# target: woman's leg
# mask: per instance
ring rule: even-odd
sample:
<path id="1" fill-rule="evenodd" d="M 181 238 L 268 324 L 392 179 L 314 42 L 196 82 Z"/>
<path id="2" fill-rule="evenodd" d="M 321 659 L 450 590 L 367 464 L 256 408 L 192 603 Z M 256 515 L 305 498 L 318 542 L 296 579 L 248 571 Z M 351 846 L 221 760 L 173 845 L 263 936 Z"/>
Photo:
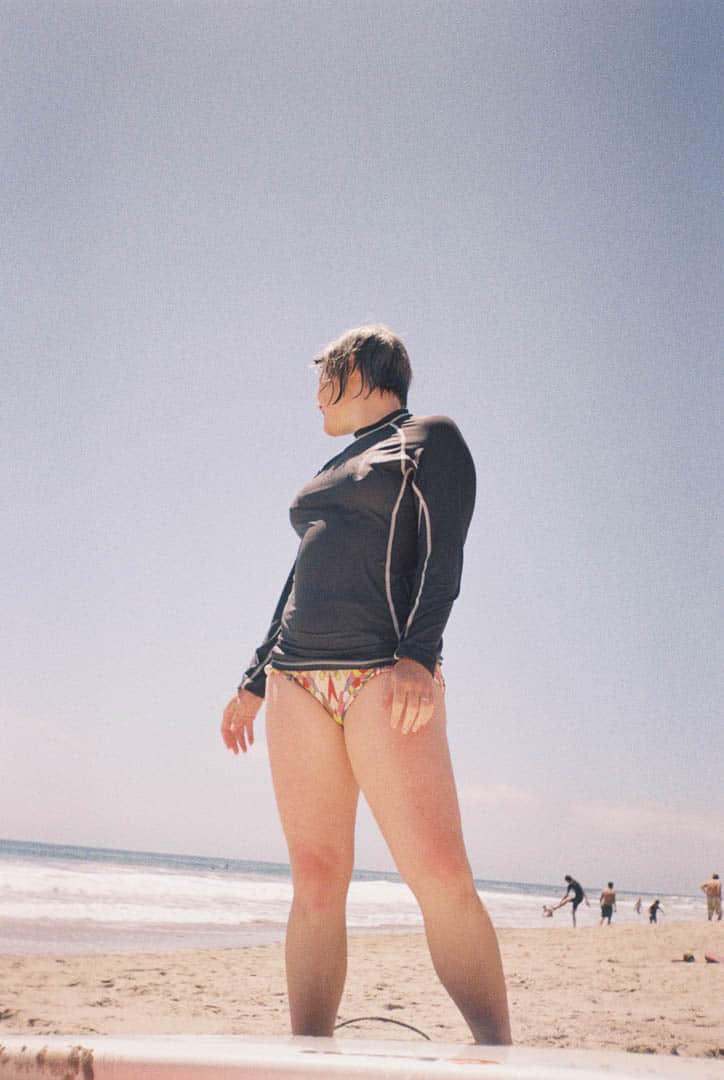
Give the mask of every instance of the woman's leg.
<path id="1" fill-rule="evenodd" d="M 476 891 L 463 842 L 459 810 L 446 736 L 444 693 L 436 684 L 432 721 L 418 733 L 405 735 L 389 727 L 389 709 L 385 707 L 388 679 L 383 673 L 363 687 L 345 718 L 345 734 L 349 756 L 357 780 L 384 835 L 400 873 L 416 895 L 421 907 L 433 963 L 440 979 L 463 1014 L 477 1043 L 509 1044 L 510 1032 L 505 984 L 496 934 Z"/>
<path id="2" fill-rule="evenodd" d="M 277 673 L 269 679 L 266 700 L 266 736 L 277 803 L 288 846 L 294 892 L 287 930 L 286 949 L 287 980 L 293 1034 L 328 1036 L 332 1034 L 346 974 L 346 898 L 353 865 L 354 829 L 359 790 L 348 761 L 342 730 L 309 692 Z"/>

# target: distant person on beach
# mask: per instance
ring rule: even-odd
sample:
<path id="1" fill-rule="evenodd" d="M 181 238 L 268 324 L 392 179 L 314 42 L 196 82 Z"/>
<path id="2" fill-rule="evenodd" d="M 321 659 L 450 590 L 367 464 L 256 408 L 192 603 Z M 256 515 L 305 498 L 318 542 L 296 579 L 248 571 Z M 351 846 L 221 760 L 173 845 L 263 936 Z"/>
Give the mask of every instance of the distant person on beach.
<path id="1" fill-rule="evenodd" d="M 613 882 L 609 881 L 606 888 L 603 889 L 600 895 L 599 901 L 601 909 L 600 927 L 607 920 L 609 927 L 611 924 L 612 915 L 616 908 L 616 895 Z"/>
<path id="2" fill-rule="evenodd" d="M 576 910 L 585 899 L 586 906 L 590 906 L 589 900 L 579 882 L 574 879 L 569 875 L 565 875 L 564 879 L 567 884 L 566 892 L 561 900 L 557 904 L 547 908 L 547 911 L 544 905 L 544 914 L 550 913 L 550 917 L 557 910 L 570 903 L 571 905 L 572 922 L 574 927 L 576 927 Z"/>
<path id="3" fill-rule="evenodd" d="M 658 913 L 665 914 L 664 910 L 661 905 L 659 899 L 657 899 L 648 907 L 649 919 L 650 924 L 656 924 Z"/>
<path id="4" fill-rule="evenodd" d="M 293 1033 L 331 1037 L 347 972 L 346 898 L 352 872 L 356 812 L 360 790 L 371 808 L 401 875 L 420 903 L 434 968 L 480 1044 L 511 1043 L 505 983 L 495 931 L 477 892 L 466 853 L 446 734 L 445 686 L 441 670 L 442 635 L 460 586 L 464 545 L 475 499 L 475 471 L 471 455 L 455 423 L 445 416 L 413 416 L 405 406 L 412 371 L 403 341 L 384 326 L 366 326 L 346 333 L 314 358 L 318 376 L 317 401 L 326 434 L 353 438 L 294 498 L 289 516 L 300 540 L 296 561 L 279 599 L 267 636 L 257 650 L 222 718 L 222 738 L 229 751 L 245 753 L 253 741 L 254 720 L 263 702 L 266 707 L 266 740 L 277 804 L 288 847 L 294 891 L 286 938 L 287 983 Z M 270 401 L 270 434 L 273 438 L 274 406 Z"/>
<path id="5" fill-rule="evenodd" d="M 700 888 L 705 892 L 707 903 L 707 917 L 710 922 L 716 916 L 716 921 L 721 921 L 722 917 L 722 906 L 721 902 L 722 896 L 721 883 L 718 873 L 713 873 L 710 879 L 700 885 Z"/>
<path id="6" fill-rule="evenodd" d="M 634 903 L 634 910 L 637 914 L 641 914 L 642 908 L 642 900 L 640 896 Z"/>

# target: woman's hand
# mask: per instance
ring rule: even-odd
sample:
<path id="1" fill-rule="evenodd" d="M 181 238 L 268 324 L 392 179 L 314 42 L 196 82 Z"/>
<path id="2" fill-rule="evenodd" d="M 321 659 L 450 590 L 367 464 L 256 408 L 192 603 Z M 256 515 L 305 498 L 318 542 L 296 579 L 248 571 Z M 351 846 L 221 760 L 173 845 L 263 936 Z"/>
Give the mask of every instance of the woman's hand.
<path id="1" fill-rule="evenodd" d="M 222 738 L 227 748 L 238 754 L 240 748 L 244 754 L 254 741 L 254 720 L 263 702 L 261 698 L 247 690 L 239 690 L 225 708 L 221 728 Z"/>
<path id="2" fill-rule="evenodd" d="M 428 724 L 433 715 L 433 694 L 434 686 L 433 677 L 424 666 L 410 659 L 402 658 L 391 669 L 390 687 L 386 704 L 390 709 L 390 724 L 393 729 L 400 728 L 403 735 L 416 732 Z"/>

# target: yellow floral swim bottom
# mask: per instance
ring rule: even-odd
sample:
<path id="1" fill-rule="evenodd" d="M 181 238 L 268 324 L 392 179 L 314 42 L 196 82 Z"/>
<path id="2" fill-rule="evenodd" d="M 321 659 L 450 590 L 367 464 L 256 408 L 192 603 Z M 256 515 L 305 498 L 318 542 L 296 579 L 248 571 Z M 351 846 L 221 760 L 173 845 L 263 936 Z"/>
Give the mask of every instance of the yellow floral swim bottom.
<path id="1" fill-rule="evenodd" d="M 377 675 L 391 669 L 387 667 L 337 669 L 287 670 L 275 668 L 268 664 L 265 670 L 268 678 L 272 675 L 281 675 L 294 682 L 313 696 L 336 723 L 343 727 L 345 717 L 357 695 L 364 685 Z M 444 689 L 444 681 L 439 664 L 434 672 L 434 681 Z"/>

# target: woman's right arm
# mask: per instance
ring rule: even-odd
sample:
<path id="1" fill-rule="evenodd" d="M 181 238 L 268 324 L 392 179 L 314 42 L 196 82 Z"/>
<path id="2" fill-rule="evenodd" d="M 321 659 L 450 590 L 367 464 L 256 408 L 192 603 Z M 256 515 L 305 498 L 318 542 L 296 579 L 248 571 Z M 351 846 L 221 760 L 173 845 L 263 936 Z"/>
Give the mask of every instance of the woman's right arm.
<path id="1" fill-rule="evenodd" d="M 228 703 L 223 714 L 221 729 L 221 734 L 225 745 L 236 754 L 241 750 L 244 754 L 254 741 L 253 725 L 256 715 L 261 707 L 265 694 L 266 678 L 265 669 L 278 636 L 283 612 L 293 584 L 294 572 L 293 566 L 274 612 L 271 623 L 264 640 L 255 652 L 250 665 L 244 674 L 235 695 Z"/>
<path id="2" fill-rule="evenodd" d="M 258 647 L 253 656 L 249 666 L 245 672 L 238 687 L 239 691 L 248 691 L 260 698 L 264 699 L 266 680 L 265 668 L 268 663 L 279 633 L 282 615 L 292 588 L 294 578 L 295 566 L 293 566 L 281 594 L 273 615 L 271 623 L 262 644 Z"/>

